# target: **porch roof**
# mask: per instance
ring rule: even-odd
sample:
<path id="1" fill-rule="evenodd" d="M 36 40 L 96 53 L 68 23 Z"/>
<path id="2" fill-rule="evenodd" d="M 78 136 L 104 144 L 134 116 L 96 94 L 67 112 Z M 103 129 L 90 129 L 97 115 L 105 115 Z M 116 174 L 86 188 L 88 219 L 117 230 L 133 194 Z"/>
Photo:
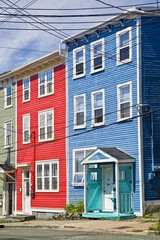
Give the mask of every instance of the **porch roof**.
<path id="1" fill-rule="evenodd" d="M 111 147 L 113 148 L 98 148 L 91 153 L 85 158 L 82 160 L 81 164 L 85 165 L 86 164 L 91 164 L 108 163 L 114 163 L 112 162 L 119 163 L 135 162 L 135 158 L 127 153 L 115 147 Z"/>
<path id="2" fill-rule="evenodd" d="M 5 173 L 6 172 L 11 173 L 16 172 L 16 169 L 10 164 L 0 164 L 0 173 Z"/>

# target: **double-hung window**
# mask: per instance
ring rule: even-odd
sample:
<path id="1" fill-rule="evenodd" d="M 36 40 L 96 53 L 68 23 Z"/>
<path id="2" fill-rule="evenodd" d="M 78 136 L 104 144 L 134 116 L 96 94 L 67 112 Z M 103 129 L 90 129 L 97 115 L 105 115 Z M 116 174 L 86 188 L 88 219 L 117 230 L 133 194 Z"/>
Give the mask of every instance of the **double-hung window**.
<path id="1" fill-rule="evenodd" d="M 74 128 L 82 128 L 86 127 L 86 96 L 85 94 L 81 94 L 83 95 L 74 96 Z"/>
<path id="2" fill-rule="evenodd" d="M 132 82 L 126 82 L 128 83 L 118 85 L 117 87 L 117 91 L 118 107 L 118 121 L 124 120 L 128 118 L 132 117 Z"/>
<path id="3" fill-rule="evenodd" d="M 5 130 L 5 148 L 7 148 L 12 146 L 12 122 L 10 121 L 6 122 L 5 122 L 4 126 Z"/>
<path id="4" fill-rule="evenodd" d="M 84 167 L 85 166 L 81 165 L 81 161 L 96 149 L 93 146 L 92 148 L 80 149 L 73 150 L 73 179 L 72 184 L 76 186 L 82 186 L 84 183 Z"/>
<path id="5" fill-rule="evenodd" d="M 43 72 L 39 74 L 39 97 L 48 95 L 53 94 L 54 83 L 53 72 L 52 70 L 48 70 L 48 71 Z"/>
<path id="6" fill-rule="evenodd" d="M 26 144 L 24 143 L 29 143 L 30 141 L 30 115 L 28 114 L 29 115 L 24 115 L 23 118 L 23 143 Z"/>
<path id="7" fill-rule="evenodd" d="M 104 50 L 104 39 L 102 39 L 95 42 L 92 42 L 91 45 L 91 73 L 92 73 L 103 70 L 104 68 L 104 55 L 105 57 Z"/>
<path id="8" fill-rule="evenodd" d="M 76 78 L 81 77 L 85 75 L 85 47 L 83 46 L 79 48 L 73 50 L 73 78 Z"/>
<path id="9" fill-rule="evenodd" d="M 47 110 L 45 111 L 39 112 L 39 141 L 53 140 L 54 138 L 54 111 L 52 108 L 51 110 Z"/>
<path id="10" fill-rule="evenodd" d="M 5 89 L 5 108 L 12 106 L 12 85 L 8 85 L 10 86 L 6 86 Z"/>
<path id="11" fill-rule="evenodd" d="M 50 161 L 37 161 L 36 164 L 36 191 L 46 191 L 57 192 L 59 189 L 59 162 L 56 160 L 52 160 Z"/>
<path id="12" fill-rule="evenodd" d="M 23 102 L 29 101 L 30 99 L 30 79 L 28 78 L 24 79 L 23 80 Z"/>
<path id="13" fill-rule="evenodd" d="M 94 92 L 92 92 L 92 124 L 93 128 L 95 126 L 103 125 L 105 122 L 105 103 L 104 99 L 105 99 L 104 89 Z"/>
<path id="14" fill-rule="evenodd" d="M 127 28 L 126 29 L 121 31 L 117 33 L 116 37 L 117 41 L 117 65 L 119 65 L 130 62 L 131 60 L 132 62 L 132 46 L 131 31 L 131 27 Z"/>

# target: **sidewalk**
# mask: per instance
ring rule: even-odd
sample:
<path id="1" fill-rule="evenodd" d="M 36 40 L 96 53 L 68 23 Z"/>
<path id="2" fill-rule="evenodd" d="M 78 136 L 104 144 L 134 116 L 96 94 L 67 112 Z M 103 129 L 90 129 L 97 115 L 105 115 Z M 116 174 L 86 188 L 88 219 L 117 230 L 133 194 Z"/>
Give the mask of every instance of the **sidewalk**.
<path id="1" fill-rule="evenodd" d="M 37 219 L 30 221 L 21 222 L 3 223 L 4 227 L 13 228 L 24 228 L 22 227 L 29 228 L 51 228 L 59 230 L 70 230 L 79 231 L 100 232 L 110 232 L 115 233 L 144 234 L 148 234 L 148 231 L 147 231 L 150 226 L 154 224 L 154 222 L 149 222 L 141 218 L 137 218 L 133 220 L 118 221 L 102 220 L 83 220 L 85 219 L 79 220 L 44 220 Z"/>

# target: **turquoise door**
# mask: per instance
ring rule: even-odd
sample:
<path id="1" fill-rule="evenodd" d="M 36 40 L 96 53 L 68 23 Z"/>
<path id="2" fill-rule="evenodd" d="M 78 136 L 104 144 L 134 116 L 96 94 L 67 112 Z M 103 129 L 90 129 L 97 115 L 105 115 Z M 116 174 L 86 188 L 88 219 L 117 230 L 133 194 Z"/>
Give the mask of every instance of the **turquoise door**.
<path id="1" fill-rule="evenodd" d="M 120 213 L 129 213 L 133 212 L 133 199 L 132 188 L 132 184 L 131 167 L 129 166 L 120 166 L 119 169 L 119 195 Z"/>
<path id="2" fill-rule="evenodd" d="M 87 170 L 87 211 L 94 211 L 98 210 L 101 211 L 102 209 L 102 169 L 98 169 L 92 168 L 91 170 L 91 168 Z"/>

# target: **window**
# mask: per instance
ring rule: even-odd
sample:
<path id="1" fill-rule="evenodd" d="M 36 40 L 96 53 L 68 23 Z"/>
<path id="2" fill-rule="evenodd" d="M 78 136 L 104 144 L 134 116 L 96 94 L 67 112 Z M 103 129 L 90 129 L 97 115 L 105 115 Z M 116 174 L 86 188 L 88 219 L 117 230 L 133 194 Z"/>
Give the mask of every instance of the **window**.
<path id="1" fill-rule="evenodd" d="M 86 97 L 84 93 L 83 95 L 75 96 L 74 99 L 74 128 L 82 128 L 86 127 Z"/>
<path id="2" fill-rule="evenodd" d="M 27 115 L 23 116 L 23 143 L 29 143 L 30 141 L 30 115 Z"/>
<path id="3" fill-rule="evenodd" d="M 104 39 L 100 39 L 102 40 L 99 40 L 95 42 L 91 43 L 91 73 L 93 73 L 104 69 Z"/>
<path id="4" fill-rule="evenodd" d="M 97 148 L 86 148 L 88 149 L 83 149 L 73 150 L 73 180 L 72 184 L 75 186 L 82 186 L 84 183 L 84 168 L 82 164 L 81 166 L 81 161 L 96 149 Z"/>
<path id="5" fill-rule="evenodd" d="M 31 79 L 27 78 L 23 80 L 23 102 L 31 100 L 30 99 L 30 80 Z"/>
<path id="6" fill-rule="evenodd" d="M 7 121 L 4 125 L 5 131 L 5 147 L 7 148 L 12 146 L 12 124 L 10 120 L 8 123 Z"/>
<path id="7" fill-rule="evenodd" d="M 130 27 L 126 29 L 117 33 L 116 37 L 117 39 L 117 65 L 118 65 L 130 62 L 132 59 L 132 49 L 131 32 L 131 27 Z"/>
<path id="8" fill-rule="evenodd" d="M 52 70 L 48 70 L 48 71 L 40 73 L 39 76 L 39 97 L 52 94 L 53 92 L 53 72 Z"/>
<path id="9" fill-rule="evenodd" d="M 5 87 L 5 106 L 6 108 L 12 106 L 12 85 L 8 85 L 10 86 Z"/>
<path id="10" fill-rule="evenodd" d="M 54 111 L 52 110 L 46 110 L 48 111 L 39 112 L 39 141 L 52 140 L 54 139 Z"/>
<path id="11" fill-rule="evenodd" d="M 52 161 L 42 161 L 44 162 L 38 161 L 36 163 L 36 191 L 59 191 L 59 165 L 58 161 L 54 161 L 56 160 Z"/>
<path id="12" fill-rule="evenodd" d="M 84 46 L 77 49 L 74 49 L 73 54 L 73 78 L 76 78 L 81 77 L 85 75 L 85 48 Z"/>
<path id="13" fill-rule="evenodd" d="M 117 90 L 118 106 L 118 120 L 124 120 L 128 118 L 132 117 L 132 84 L 133 83 L 129 82 L 128 83 L 120 85 L 117 86 Z"/>
<path id="14" fill-rule="evenodd" d="M 92 126 L 96 126 L 103 125 L 105 122 L 105 109 L 104 104 L 105 106 L 104 101 L 104 89 L 99 91 L 93 92 L 92 93 Z"/>

